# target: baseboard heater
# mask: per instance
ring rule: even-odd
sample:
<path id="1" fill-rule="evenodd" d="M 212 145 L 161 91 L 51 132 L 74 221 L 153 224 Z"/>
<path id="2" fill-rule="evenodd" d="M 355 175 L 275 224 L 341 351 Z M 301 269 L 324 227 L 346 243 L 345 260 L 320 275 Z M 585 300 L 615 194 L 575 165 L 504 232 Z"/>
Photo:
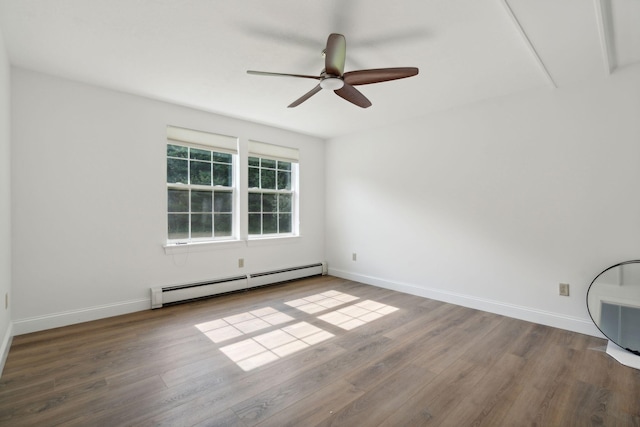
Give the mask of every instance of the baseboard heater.
<path id="1" fill-rule="evenodd" d="M 249 289 L 271 285 L 307 277 L 327 274 L 327 263 L 319 263 L 250 274 L 193 283 L 163 287 L 151 288 L 151 303 L 152 309 L 186 302 Z"/>

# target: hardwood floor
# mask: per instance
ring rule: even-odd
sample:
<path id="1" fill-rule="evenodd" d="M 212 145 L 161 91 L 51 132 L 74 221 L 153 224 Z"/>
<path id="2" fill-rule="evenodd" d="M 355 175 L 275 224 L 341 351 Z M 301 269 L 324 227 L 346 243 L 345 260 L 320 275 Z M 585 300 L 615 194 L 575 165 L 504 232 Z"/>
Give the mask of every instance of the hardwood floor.
<path id="1" fill-rule="evenodd" d="M 640 371 L 619 364 L 604 352 L 605 340 L 330 277 L 316 277 L 295 282 L 171 307 L 14 337 L 0 384 L 0 426 L 146 426 L 153 425 L 186 426 L 470 426 L 640 426 Z"/>

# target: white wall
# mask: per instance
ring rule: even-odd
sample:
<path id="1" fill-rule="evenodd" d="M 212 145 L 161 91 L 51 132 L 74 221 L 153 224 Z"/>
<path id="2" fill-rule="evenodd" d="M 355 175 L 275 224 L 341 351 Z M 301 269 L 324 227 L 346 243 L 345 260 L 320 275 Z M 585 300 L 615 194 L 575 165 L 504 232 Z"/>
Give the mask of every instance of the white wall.
<path id="1" fill-rule="evenodd" d="M 599 335 L 588 316 L 585 297 L 590 281 L 603 269 L 618 262 L 640 257 L 640 198 L 636 193 L 640 175 L 640 74 L 638 67 L 618 70 L 601 86 L 551 90 L 503 98 L 441 113 L 389 127 L 327 141 L 326 160 L 327 227 L 326 250 L 331 274 L 558 327 Z M 571 284 L 571 297 L 558 297 L 559 282 Z M 358 261 L 351 261 L 355 251 Z"/>
<path id="2" fill-rule="evenodd" d="M 11 293 L 11 199 L 10 172 L 11 168 L 10 157 L 10 67 L 8 58 L 5 48 L 1 28 L 0 30 L 0 372 L 1 374 L 11 341 L 12 332 L 11 321 L 11 305 L 6 309 L 5 304 L 5 296 L 13 297 Z"/>
<path id="3" fill-rule="evenodd" d="M 562 89 L 504 98 L 326 142 L 302 135 L 18 69 L 11 69 L 13 268 L 12 318 L 16 334 L 148 308 L 150 287 L 226 276 L 328 259 L 330 274 L 596 335 L 585 306 L 586 288 L 597 273 L 619 261 L 638 258 L 640 251 L 640 200 L 633 191 L 640 177 L 640 121 L 640 77 L 636 69 L 619 70 L 602 86 L 568 90 Z M 172 255 L 164 254 L 166 196 L 164 180 L 165 124 L 176 125 L 301 148 L 302 238 L 292 243 L 221 249 Z M 571 297 L 557 296 L 558 282 L 571 283 Z M 8 197 L 1 196 L 2 216 L 8 217 Z M 245 258 L 245 269 L 236 267 L 239 257 Z M 382 174 L 385 164 L 397 169 Z M 5 60 L 5 82 L 8 87 L 8 65 Z M 0 111 L 0 120 L 8 120 L 9 114 Z"/>
<path id="4" fill-rule="evenodd" d="M 20 333 L 148 308 L 150 287 L 232 276 L 324 260 L 324 149 L 322 140 L 272 128 L 14 68 L 12 72 L 13 170 L 13 315 L 15 332 Z M 166 255 L 163 249 L 166 237 L 166 124 L 237 136 L 245 145 L 248 138 L 300 148 L 301 238 L 285 242 Z M 245 268 L 238 268 L 238 258 L 245 258 Z"/>

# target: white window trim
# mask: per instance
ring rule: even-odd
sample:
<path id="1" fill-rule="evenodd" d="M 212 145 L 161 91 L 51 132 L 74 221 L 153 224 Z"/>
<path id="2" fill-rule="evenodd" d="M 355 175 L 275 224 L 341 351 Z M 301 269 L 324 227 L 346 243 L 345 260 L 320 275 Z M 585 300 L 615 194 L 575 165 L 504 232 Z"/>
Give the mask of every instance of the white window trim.
<path id="1" fill-rule="evenodd" d="M 162 246 L 166 255 L 178 254 L 196 252 L 204 252 L 213 250 L 245 247 L 247 246 L 246 241 L 237 239 L 233 240 L 215 240 L 183 243 L 167 243 Z"/>
<path id="2" fill-rule="evenodd" d="M 231 237 L 193 239 L 189 242 L 178 239 L 168 240 L 162 245 L 166 255 L 181 254 L 245 247 L 254 247 L 290 244 L 298 242 L 303 237 L 300 233 L 300 200 L 299 149 L 297 148 L 259 142 L 236 137 L 227 136 L 172 126 L 167 126 L 167 144 L 187 145 L 192 147 L 233 154 L 234 187 L 221 187 L 227 189 L 232 189 L 234 207 L 233 232 Z M 292 232 L 279 234 L 249 235 L 247 220 L 240 217 L 248 215 L 247 197 L 250 189 L 244 184 L 248 178 L 248 157 L 260 157 L 290 162 L 295 170 L 295 177 L 292 181 L 293 204 L 292 211 Z M 209 139 L 203 138 L 202 134 L 214 137 Z M 216 187 L 206 187 L 214 192 Z M 167 184 L 166 188 L 170 185 L 180 186 L 180 184 Z M 166 232 L 168 224 L 164 227 Z"/>
<path id="3" fill-rule="evenodd" d="M 291 162 L 292 166 L 292 189 L 286 192 L 293 194 L 292 207 L 292 231 L 288 233 L 260 234 L 249 234 L 247 229 L 247 239 L 251 241 L 255 240 L 274 239 L 290 237 L 294 238 L 300 236 L 300 230 L 299 225 L 300 219 L 299 202 L 299 183 L 300 179 L 299 170 L 299 149 L 285 146 L 250 140 L 249 139 L 248 144 L 247 163 L 249 157 L 256 157 L 279 161 Z M 247 186 L 246 190 L 248 194 L 252 189 Z M 269 192 L 269 190 L 264 190 L 260 189 L 259 192 Z M 248 164 L 244 167 L 248 170 Z M 280 193 L 277 189 L 274 193 Z"/>
<path id="4" fill-rule="evenodd" d="M 233 208 L 231 236 L 194 238 L 170 239 L 167 234 L 164 248 L 196 244 L 210 243 L 235 242 L 239 240 L 240 206 L 239 168 L 238 138 L 207 132 L 172 126 L 166 126 L 167 139 L 166 146 L 171 144 L 224 153 L 232 155 L 232 163 L 233 183 L 232 187 L 222 186 L 212 186 L 176 183 L 166 183 L 166 191 L 171 188 L 189 190 L 203 190 L 215 192 L 217 189 L 231 192 Z M 168 206 L 165 215 L 166 223 L 165 230 L 168 230 Z M 165 153 L 165 163 L 167 158 Z"/>
<path id="5" fill-rule="evenodd" d="M 233 248 L 250 247 L 256 247 L 280 245 L 291 244 L 298 242 L 302 239 L 301 235 L 269 235 L 247 239 L 243 239 L 220 241 L 209 241 L 182 243 L 169 243 L 162 245 L 166 255 L 180 254 L 200 252 L 206 252 L 216 250 L 224 250 Z"/>
<path id="6" fill-rule="evenodd" d="M 286 161 L 291 163 L 291 190 L 280 190 L 251 188 L 247 188 L 247 195 L 251 192 L 258 192 L 264 194 L 292 194 L 292 231 L 288 233 L 254 234 L 248 234 L 247 236 L 248 240 L 255 240 L 268 238 L 291 237 L 299 236 L 299 166 L 298 161 L 284 160 L 281 158 L 276 159 L 276 158 L 264 156 L 259 156 L 254 153 L 250 152 L 248 157 L 259 157 L 273 160 Z M 249 213 L 247 208 L 247 215 Z"/>

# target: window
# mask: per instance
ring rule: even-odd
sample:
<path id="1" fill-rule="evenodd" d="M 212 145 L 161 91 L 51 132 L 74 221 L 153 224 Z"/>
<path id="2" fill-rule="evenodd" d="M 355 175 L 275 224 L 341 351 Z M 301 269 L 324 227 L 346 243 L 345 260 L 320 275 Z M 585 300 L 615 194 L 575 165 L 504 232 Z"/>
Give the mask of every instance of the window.
<path id="1" fill-rule="evenodd" d="M 204 240 L 225 240 L 232 239 L 236 236 L 234 222 L 236 201 L 235 179 L 235 163 L 237 140 L 233 138 L 173 127 L 168 127 L 167 162 L 168 237 L 169 242 L 188 242 Z"/>
<path id="2" fill-rule="evenodd" d="M 166 165 L 167 205 L 167 244 L 175 245 L 213 241 L 240 241 L 252 238 L 294 236 L 298 234 L 298 149 L 251 141 L 246 144 L 239 144 L 236 138 L 176 127 L 167 126 Z M 247 175 L 238 173 L 238 163 L 247 168 Z"/>
<path id="3" fill-rule="evenodd" d="M 255 236 L 293 234 L 297 233 L 297 204 L 296 191 L 297 187 L 298 151 L 294 149 L 251 141 L 249 149 L 248 168 L 248 235 Z"/>
<path id="4" fill-rule="evenodd" d="M 249 217 L 249 235 L 292 233 L 292 201 L 293 193 L 291 187 L 292 163 L 256 157 L 249 157 L 249 191 L 248 195 Z"/>

